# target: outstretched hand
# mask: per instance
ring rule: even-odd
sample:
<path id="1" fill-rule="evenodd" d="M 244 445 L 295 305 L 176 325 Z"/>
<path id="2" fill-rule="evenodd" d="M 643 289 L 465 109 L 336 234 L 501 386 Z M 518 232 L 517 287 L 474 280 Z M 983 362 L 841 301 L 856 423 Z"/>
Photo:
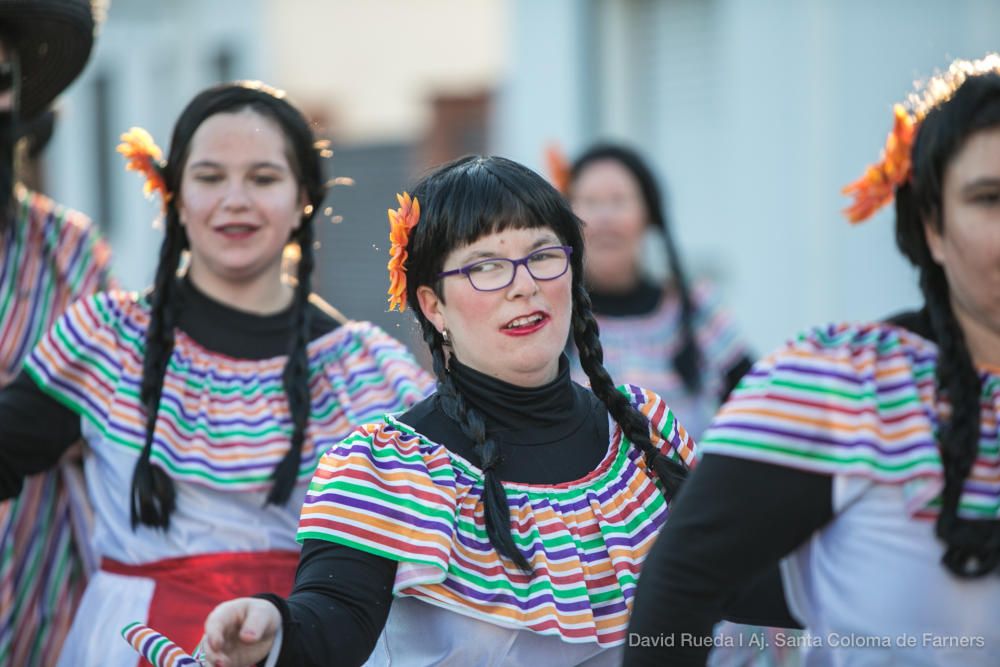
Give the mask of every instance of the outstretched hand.
<path id="1" fill-rule="evenodd" d="M 279 610 L 270 601 L 254 598 L 240 598 L 220 604 L 208 616 L 205 623 L 205 636 L 202 644 L 207 664 L 217 667 L 251 667 L 268 656 L 282 622 Z"/>

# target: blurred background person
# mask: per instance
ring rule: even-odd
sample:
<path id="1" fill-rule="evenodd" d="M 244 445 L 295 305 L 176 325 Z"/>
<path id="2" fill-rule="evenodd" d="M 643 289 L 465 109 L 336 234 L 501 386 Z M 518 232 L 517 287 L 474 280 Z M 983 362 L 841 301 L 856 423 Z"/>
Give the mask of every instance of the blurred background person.
<path id="1" fill-rule="evenodd" d="M 619 144 L 602 143 L 590 147 L 571 164 L 567 195 L 575 213 L 583 220 L 587 249 L 585 279 L 600 329 L 606 364 L 613 377 L 650 388 L 662 396 L 696 441 L 721 403 L 752 364 L 745 346 L 729 317 L 720 306 L 718 294 L 706 283 L 692 285 L 683 265 L 665 213 L 661 192 L 651 171 L 636 152 Z M 649 246 L 658 246 L 666 252 L 648 252 Z M 576 375 L 585 382 L 577 362 Z"/>

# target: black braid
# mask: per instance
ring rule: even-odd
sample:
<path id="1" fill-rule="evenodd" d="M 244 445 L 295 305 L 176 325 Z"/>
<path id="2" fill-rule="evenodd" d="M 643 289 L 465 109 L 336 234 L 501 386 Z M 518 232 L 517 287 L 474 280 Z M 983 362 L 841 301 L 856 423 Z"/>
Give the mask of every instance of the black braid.
<path id="1" fill-rule="evenodd" d="M 604 404 L 615 421 L 621 427 L 626 438 L 642 452 L 649 470 L 654 472 L 661 482 L 664 494 L 668 501 L 676 494 L 687 474 L 686 467 L 663 455 L 652 443 L 649 436 L 649 424 L 647 418 L 632 405 L 625 395 L 618 391 L 603 364 L 603 349 L 600 342 L 598 324 L 592 313 L 590 298 L 581 280 L 574 279 L 573 300 L 572 331 L 582 367 L 590 381 L 592 391 Z"/>
<path id="2" fill-rule="evenodd" d="M 437 393 L 443 410 L 447 416 L 460 426 L 463 433 L 473 441 L 475 452 L 479 458 L 484 477 L 483 509 L 487 534 L 491 544 L 498 553 L 514 562 L 523 572 L 530 573 L 533 569 L 514 541 L 510 529 L 511 518 L 506 493 L 495 469 L 502 461 L 501 449 L 494 439 L 488 436 L 484 420 L 472 407 L 467 404 L 455 386 L 447 368 L 442 345 L 443 341 L 439 332 L 425 319 L 420 318 L 423 336 L 431 352 L 434 371 L 439 380 Z"/>
<path id="3" fill-rule="evenodd" d="M 168 213 L 165 237 L 161 247 L 159 262 L 153 288 L 150 294 L 150 321 L 146 335 L 140 396 L 145 412 L 145 441 L 133 474 L 130 515 L 133 529 L 140 523 L 165 529 L 169 527 L 169 519 L 175 505 L 175 490 L 172 480 L 162 468 L 151 463 L 150 458 L 165 374 L 175 341 L 174 331 L 181 308 L 177 272 L 181 256 L 187 245 L 186 235 L 178 220 L 176 210 L 171 206 Z"/>
<path id="4" fill-rule="evenodd" d="M 958 514 L 962 492 L 978 456 L 981 433 L 981 409 L 982 381 L 971 357 L 963 331 L 951 305 L 951 291 L 945 271 L 933 258 L 927 240 L 928 226 L 934 234 L 947 234 L 949 222 L 944 205 L 944 181 L 948 165 L 975 132 L 1000 127 L 1000 71 L 970 76 L 961 83 L 949 80 L 955 70 L 950 69 L 935 80 L 938 85 L 926 84 L 923 101 L 929 109 L 917 132 L 912 150 L 913 171 L 910 181 L 897 188 L 895 194 L 897 244 L 905 256 L 919 269 L 921 289 L 932 335 L 938 347 L 935 375 L 937 395 L 951 405 L 951 413 L 940 422 L 936 436 L 944 471 L 944 487 L 941 499 L 942 505 L 936 524 L 936 535 L 947 545 L 942 561 L 948 570 L 960 577 L 984 576 L 1000 566 L 1000 520 L 963 520 Z"/>
<path id="5" fill-rule="evenodd" d="M 958 516 L 958 508 L 965 481 L 969 476 L 979 451 L 981 382 L 965 343 L 963 334 L 950 305 L 947 282 L 942 270 L 935 265 L 921 272 L 921 283 L 931 324 L 939 349 L 936 371 L 937 387 L 951 404 L 951 415 L 939 425 L 938 439 L 945 475 L 945 484 L 942 496 L 942 507 L 936 525 L 937 535 L 949 545 L 942 559 L 947 568 L 959 576 L 979 576 L 993 570 L 1000 561 L 1000 533 L 992 526 L 997 522 L 961 520 Z"/>
<path id="6" fill-rule="evenodd" d="M 699 393 L 703 385 L 701 366 L 702 357 L 701 350 L 695 335 L 694 327 L 695 307 L 691 294 L 686 273 L 683 268 L 677 248 L 669 229 L 664 225 L 662 231 L 675 286 L 680 297 L 681 309 L 681 345 L 673 359 L 675 369 L 681 377 L 688 392 L 692 394 Z"/>
<path id="7" fill-rule="evenodd" d="M 268 503 L 280 505 L 287 502 L 298 478 L 302 450 L 311 407 L 311 399 L 309 381 L 309 364 L 307 347 L 309 340 L 311 313 L 309 298 L 311 291 L 311 279 L 314 263 L 313 240 L 313 226 L 310 218 L 304 218 L 296 235 L 300 248 L 300 254 L 294 298 L 295 333 L 282 377 L 293 425 L 290 448 L 272 474 L 274 483 L 268 497 Z"/>

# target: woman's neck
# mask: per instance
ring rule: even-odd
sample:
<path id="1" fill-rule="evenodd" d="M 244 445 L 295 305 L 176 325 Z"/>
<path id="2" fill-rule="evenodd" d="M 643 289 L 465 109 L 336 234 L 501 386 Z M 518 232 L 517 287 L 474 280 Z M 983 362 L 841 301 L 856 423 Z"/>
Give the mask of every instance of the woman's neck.
<path id="1" fill-rule="evenodd" d="M 645 316 L 657 310 L 664 298 L 665 287 L 653 284 L 641 279 L 633 288 L 625 292 L 608 293 L 588 286 L 593 309 L 594 314 L 617 317 Z"/>
<path id="2" fill-rule="evenodd" d="M 952 298 L 951 303 L 952 309 L 964 336 L 969 353 L 975 365 L 1000 368 L 1000 329 L 997 322 L 991 322 L 981 315 L 965 309 L 961 303 Z"/>
<path id="3" fill-rule="evenodd" d="M 449 374 L 466 401 L 483 415 L 491 428 L 516 429 L 526 428 L 530 430 L 546 426 L 555 426 L 568 421 L 578 398 L 575 393 L 570 378 L 568 358 L 563 353 L 557 361 L 554 374 L 546 381 L 532 386 L 523 386 L 488 375 L 465 365 L 453 358 L 449 365 Z"/>
<path id="4" fill-rule="evenodd" d="M 250 280 L 242 281 L 232 281 L 226 280 L 192 263 L 188 270 L 188 277 L 196 288 L 204 294 L 214 300 L 238 310 L 261 315 L 268 315 L 282 311 L 290 305 L 293 297 L 293 288 L 282 281 L 280 267 L 274 272 L 269 271 Z"/>
<path id="5" fill-rule="evenodd" d="M 585 282 L 589 290 L 609 294 L 621 294 L 633 290 L 641 281 L 641 276 L 637 267 L 628 267 L 620 271 L 604 272 L 595 276 L 595 272 L 585 273 Z"/>

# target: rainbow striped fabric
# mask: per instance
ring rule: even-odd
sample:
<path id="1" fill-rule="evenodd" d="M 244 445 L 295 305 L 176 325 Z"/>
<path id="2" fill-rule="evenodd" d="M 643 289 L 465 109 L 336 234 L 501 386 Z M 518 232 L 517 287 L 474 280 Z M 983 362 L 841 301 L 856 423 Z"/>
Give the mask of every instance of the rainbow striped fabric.
<path id="1" fill-rule="evenodd" d="M 27 667 L 54 665 L 83 589 L 88 571 L 81 561 L 88 547 L 73 539 L 71 503 L 84 501 L 63 484 L 59 470 L 27 479 L 20 497 L 0 505 L 0 664 Z M 7 385 L 17 374 L 27 353 L 74 299 L 108 287 L 110 252 L 87 217 L 55 204 L 52 200 L 18 186 L 16 190 L 17 216 L 3 232 L 0 265 L 0 385 Z"/>
<path id="2" fill-rule="evenodd" d="M 167 637 L 141 623 L 133 622 L 122 629 L 121 633 L 124 639 L 144 658 L 155 667 L 203 667 L 203 663 L 198 656 L 190 655 Z"/>
<path id="3" fill-rule="evenodd" d="M 776 353 L 758 363 L 722 409 L 702 443 L 702 452 L 723 454 L 828 474 L 861 476 L 881 483 L 902 485 L 909 515 L 935 515 L 938 495 L 943 487 L 942 465 L 935 438 L 942 414 L 947 415 L 950 408 L 936 393 L 934 372 L 938 348 L 931 342 L 893 325 L 877 323 L 860 325 L 833 325 L 808 331 Z M 960 515 L 967 518 L 1000 519 L 1000 436 L 997 429 L 1000 410 L 1000 368 L 979 368 L 982 381 L 980 451 L 960 501 Z"/>
<path id="4" fill-rule="evenodd" d="M 482 501 L 484 478 L 476 466 L 389 416 L 383 422 L 366 425 L 335 446 L 321 460 L 303 506 L 298 539 L 326 539 L 399 561 L 393 594 L 411 597 L 498 625 L 556 636 L 567 642 L 592 642 L 607 647 L 624 642 L 630 607 L 641 565 L 669 511 L 661 492 L 646 471 L 645 462 L 614 424 L 608 453 L 597 468 L 581 480 L 555 485 L 503 483 L 509 502 L 514 540 L 533 566 L 533 576 L 525 575 L 509 561 L 501 560 L 487 539 Z M 654 444 L 674 459 L 694 464 L 694 445 L 664 402 L 654 393 L 632 386 L 620 388 L 650 420 Z"/>
<path id="5" fill-rule="evenodd" d="M 49 198 L 18 187 L 17 192 L 18 214 L 13 224 L 5 231 L 0 264 L 0 385 L 6 385 L 17 375 L 25 358 L 36 343 L 73 300 L 108 287 L 110 251 L 88 218 L 74 211 L 58 206 Z"/>
<path id="6" fill-rule="evenodd" d="M 291 432 L 291 419 L 282 381 L 285 356 L 262 360 L 234 359 L 203 348 L 183 332 L 177 330 L 175 347 L 168 363 L 151 458 L 177 480 L 222 490 L 261 491 L 271 488 L 271 474 L 287 450 Z M 25 368 L 40 387 L 93 423 L 108 444 L 134 456 L 144 443 L 144 413 L 139 398 L 146 330 L 149 320 L 149 303 L 133 294 L 118 291 L 100 294 L 74 303 L 30 355 Z M 414 403 L 429 392 L 431 381 L 401 344 L 368 322 L 350 322 L 311 342 L 308 347 L 312 407 L 298 478 L 309 479 L 321 454 L 364 419 Z"/>

